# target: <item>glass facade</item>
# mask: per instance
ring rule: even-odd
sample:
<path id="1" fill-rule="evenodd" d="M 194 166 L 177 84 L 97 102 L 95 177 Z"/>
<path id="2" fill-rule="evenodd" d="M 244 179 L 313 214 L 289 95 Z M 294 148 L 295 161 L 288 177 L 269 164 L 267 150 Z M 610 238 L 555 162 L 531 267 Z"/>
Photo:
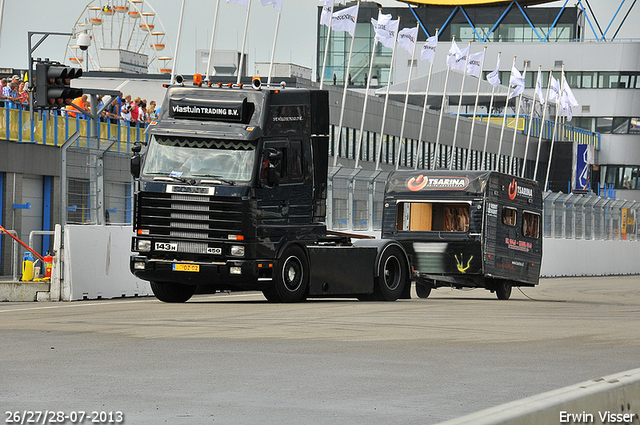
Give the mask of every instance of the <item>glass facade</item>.
<path id="1" fill-rule="evenodd" d="M 430 35 L 435 34 L 436 28 L 440 28 L 439 42 L 451 41 L 453 35 L 459 41 L 484 40 L 494 42 L 539 42 L 543 40 L 552 42 L 571 41 L 579 37 L 582 30 L 577 7 L 567 7 L 559 17 L 560 8 L 528 8 L 524 9 L 529 20 L 534 24 L 535 30 L 531 27 L 522 12 L 516 7 L 509 6 L 495 7 L 419 7 L 414 6 L 413 10 Z M 373 44 L 374 32 L 370 18 L 377 18 L 379 11 L 378 4 L 373 2 L 361 2 L 359 11 L 350 70 L 351 80 L 345 73 L 347 66 L 351 40 L 351 35 L 343 31 L 331 31 L 324 81 L 325 84 L 344 85 L 345 79 L 349 80 L 349 86 L 366 87 Z M 377 87 L 386 85 L 389 78 L 392 51 L 376 42 L 372 76 L 377 78 Z M 416 25 L 416 18 L 410 9 L 405 6 L 395 8 L 384 8 L 383 12 L 400 18 L 400 29 Z M 328 30 L 324 25 L 318 24 L 317 41 L 317 75 L 321 76 Z M 427 40 L 425 32 L 421 30 L 418 36 L 418 42 Z M 318 23 L 320 20 L 322 7 L 318 7 Z M 352 7 L 356 2 L 349 2 L 343 7 Z M 550 30 L 550 24 L 557 20 L 555 27 Z M 342 5 L 334 10 L 342 10 Z"/>

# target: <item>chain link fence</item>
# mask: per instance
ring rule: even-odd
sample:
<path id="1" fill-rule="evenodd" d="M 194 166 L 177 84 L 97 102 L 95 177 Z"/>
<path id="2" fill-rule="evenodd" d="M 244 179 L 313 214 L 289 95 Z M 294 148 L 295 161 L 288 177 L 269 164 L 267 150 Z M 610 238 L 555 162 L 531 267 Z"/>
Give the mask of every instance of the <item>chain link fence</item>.
<path id="1" fill-rule="evenodd" d="M 103 224 L 122 225 L 131 224 L 132 210 L 132 179 L 129 168 L 129 156 L 124 154 L 83 147 L 70 147 L 66 154 L 66 181 L 64 190 L 66 190 L 66 204 L 64 208 L 62 222 L 69 224 Z"/>

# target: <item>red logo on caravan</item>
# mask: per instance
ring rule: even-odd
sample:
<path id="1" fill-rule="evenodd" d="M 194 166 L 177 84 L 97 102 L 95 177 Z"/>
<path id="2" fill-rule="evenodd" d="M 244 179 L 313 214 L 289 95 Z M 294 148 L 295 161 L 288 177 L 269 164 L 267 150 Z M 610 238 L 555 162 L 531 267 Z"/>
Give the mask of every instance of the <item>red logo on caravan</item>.
<path id="1" fill-rule="evenodd" d="M 508 195 L 510 200 L 514 200 L 516 196 L 517 192 L 517 184 L 514 178 L 511 184 L 510 182 L 508 193 Z"/>
<path id="2" fill-rule="evenodd" d="M 421 174 L 416 178 L 417 177 L 413 177 L 407 181 L 407 188 L 411 191 L 419 191 L 423 189 L 427 184 L 429 179 Z"/>

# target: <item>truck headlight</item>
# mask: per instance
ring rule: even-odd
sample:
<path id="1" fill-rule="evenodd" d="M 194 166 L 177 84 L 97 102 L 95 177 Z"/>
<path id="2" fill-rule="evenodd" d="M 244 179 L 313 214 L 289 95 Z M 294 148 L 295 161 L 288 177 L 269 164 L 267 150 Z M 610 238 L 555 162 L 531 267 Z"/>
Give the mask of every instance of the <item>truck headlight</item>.
<path id="1" fill-rule="evenodd" d="M 244 246 L 238 246 L 232 245 L 231 248 L 230 253 L 232 256 L 243 257 L 244 257 L 245 251 Z"/>
<path id="2" fill-rule="evenodd" d="M 145 270 L 145 263 L 143 262 L 134 262 L 134 269 L 137 270 Z"/>
<path id="3" fill-rule="evenodd" d="M 147 240 L 138 240 L 137 243 L 137 248 L 139 252 L 150 252 L 151 250 L 151 241 Z"/>
<path id="4" fill-rule="evenodd" d="M 230 267 L 229 269 L 229 273 L 234 275 L 238 275 L 242 274 L 241 267 Z"/>

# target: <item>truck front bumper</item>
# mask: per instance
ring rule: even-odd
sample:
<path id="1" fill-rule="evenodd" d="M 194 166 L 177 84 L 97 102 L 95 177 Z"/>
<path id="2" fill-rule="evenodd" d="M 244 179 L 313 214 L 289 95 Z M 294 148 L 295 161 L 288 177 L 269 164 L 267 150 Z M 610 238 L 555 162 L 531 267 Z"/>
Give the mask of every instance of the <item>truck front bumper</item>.
<path id="1" fill-rule="evenodd" d="M 261 290 L 271 285 L 272 267 L 273 262 L 252 260 L 231 260 L 224 263 L 211 263 L 150 259 L 144 256 L 132 255 L 130 259 L 130 270 L 137 277 L 144 280 L 160 283 L 169 282 L 196 285 L 210 285 L 218 289 Z"/>

